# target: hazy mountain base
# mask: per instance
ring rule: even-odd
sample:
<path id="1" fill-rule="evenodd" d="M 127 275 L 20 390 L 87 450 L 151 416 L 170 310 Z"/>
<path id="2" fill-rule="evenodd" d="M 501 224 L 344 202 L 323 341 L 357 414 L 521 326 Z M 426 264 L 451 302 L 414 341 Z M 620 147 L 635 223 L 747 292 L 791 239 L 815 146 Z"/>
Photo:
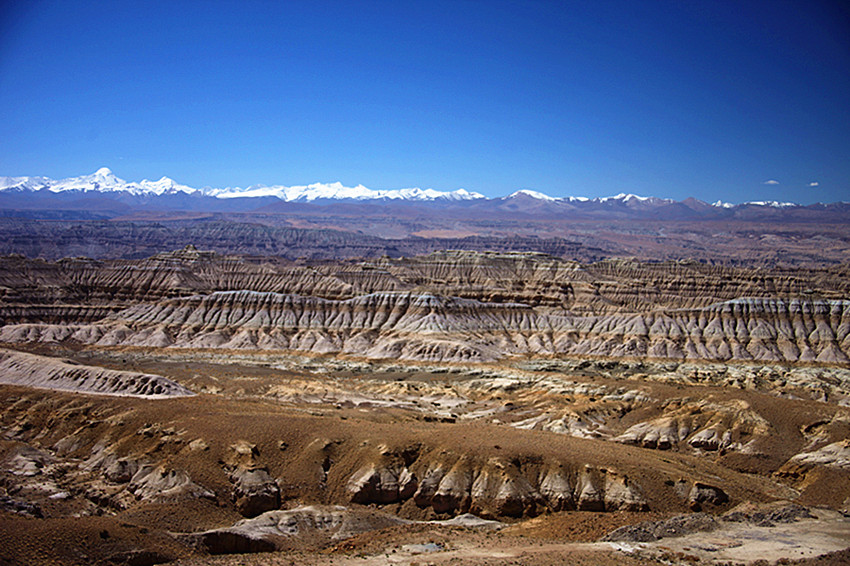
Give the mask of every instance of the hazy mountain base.
<path id="1" fill-rule="evenodd" d="M 49 219 L 28 219 L 28 213 L 0 219 L 0 253 L 52 259 L 79 256 L 101 259 L 137 259 L 192 244 L 199 248 L 224 253 L 316 259 L 407 257 L 447 249 L 490 251 L 530 251 L 546 253 L 564 259 L 586 262 L 612 258 L 632 257 L 647 261 L 691 259 L 714 264 L 754 267 L 789 266 L 813 267 L 845 263 L 850 252 L 850 222 L 830 220 L 814 221 L 759 218 L 737 220 L 591 219 L 550 218 L 535 216 L 493 218 L 481 213 L 457 220 L 436 210 L 428 218 L 399 216 L 378 206 L 352 212 L 333 214 L 321 207 L 309 215 L 260 213 L 139 213 L 127 219 L 92 220 L 93 209 L 84 209 L 85 218 L 75 219 L 66 211 L 52 213 Z"/>

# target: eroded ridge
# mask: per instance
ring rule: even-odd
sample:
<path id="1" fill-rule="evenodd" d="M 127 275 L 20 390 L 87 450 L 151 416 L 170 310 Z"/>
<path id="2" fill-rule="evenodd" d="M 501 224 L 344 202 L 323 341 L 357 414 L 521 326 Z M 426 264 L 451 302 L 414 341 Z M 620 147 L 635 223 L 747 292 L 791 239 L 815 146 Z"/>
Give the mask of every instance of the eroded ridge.
<path id="1" fill-rule="evenodd" d="M 515 356 L 574 356 L 838 364 L 850 364 L 850 306 L 845 268 L 752 270 L 679 262 L 648 264 L 630 261 L 606 261 L 585 265 L 535 253 L 440 252 L 423 257 L 354 262 L 303 262 L 222 256 L 189 248 L 141 260 L 101 262 L 79 259 L 48 263 L 11 257 L 1 260 L 9 269 L 2 274 L 4 292 L 0 306 L 0 340 L 11 343 L 68 342 L 104 346 L 125 345 L 159 347 L 292 350 L 408 360 L 489 362 Z"/>
<path id="2" fill-rule="evenodd" d="M 43 342 L 70 341 L 101 346 L 121 345 L 167 347 L 298 350 L 319 353 L 340 353 L 376 358 L 442 361 L 495 361 L 509 356 L 538 355 L 603 356 L 625 358 L 646 357 L 659 359 L 850 363 L 850 301 L 798 299 L 735 299 L 696 309 L 680 309 L 639 314 L 578 315 L 514 303 L 495 303 L 423 293 L 379 292 L 344 300 L 252 291 L 223 291 L 136 305 L 91 324 L 11 324 L 0 329 L 0 340 L 7 342 Z"/>
<path id="3" fill-rule="evenodd" d="M 0 383 L 82 393 L 153 398 L 162 398 L 194 395 L 192 391 L 171 380 L 158 375 L 107 369 L 93 366 L 88 366 L 38 355 L 0 349 Z"/>

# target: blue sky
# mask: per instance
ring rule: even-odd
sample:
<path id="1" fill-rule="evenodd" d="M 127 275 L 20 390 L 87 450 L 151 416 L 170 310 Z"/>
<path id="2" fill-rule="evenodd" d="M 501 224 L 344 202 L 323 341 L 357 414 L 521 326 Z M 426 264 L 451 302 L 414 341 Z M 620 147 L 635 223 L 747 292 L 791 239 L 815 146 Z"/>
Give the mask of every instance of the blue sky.
<path id="1" fill-rule="evenodd" d="M 77 176 L 106 165 L 127 181 L 167 176 L 190 186 L 289 185 L 336 181 L 378 189 L 412 187 L 474 190 L 494 198 L 524 187 L 559 196 L 604 196 L 625 192 L 681 199 L 692 196 L 708 201 L 791 200 L 802 203 L 850 200 L 850 7 L 843 1 L 601 1 L 512 2 L 420 1 L 143 2 L 114 0 L 106 2 L 3 2 L 0 6 L 0 175 Z"/>

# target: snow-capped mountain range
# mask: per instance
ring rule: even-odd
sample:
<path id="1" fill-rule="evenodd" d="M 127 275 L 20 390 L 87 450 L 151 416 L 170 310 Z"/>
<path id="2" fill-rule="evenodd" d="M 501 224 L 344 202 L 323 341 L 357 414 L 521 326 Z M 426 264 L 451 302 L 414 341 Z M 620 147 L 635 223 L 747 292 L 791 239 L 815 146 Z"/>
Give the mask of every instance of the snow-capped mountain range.
<path id="1" fill-rule="evenodd" d="M 45 177 L 0 177 L 0 190 L 28 190 L 32 191 L 47 190 L 54 193 L 70 191 L 89 192 L 113 192 L 118 191 L 138 195 L 148 194 L 153 195 L 173 194 L 181 192 L 190 194 L 198 190 L 178 183 L 164 176 L 158 181 L 144 180 L 140 182 L 127 182 L 115 176 L 110 169 L 105 167 L 99 169 L 93 174 L 59 180 L 55 180 Z"/>
<path id="2" fill-rule="evenodd" d="M 172 195 L 193 195 L 225 199 L 263 197 L 274 197 L 285 202 L 342 201 L 369 201 L 458 202 L 488 200 L 484 195 L 462 189 L 451 191 L 439 191 L 432 189 L 410 188 L 391 190 L 374 190 L 361 185 L 347 187 L 339 182 L 289 186 L 276 185 L 272 186 L 255 185 L 244 188 L 195 188 L 180 184 L 166 176 L 156 181 L 144 180 L 132 183 L 119 178 L 108 168 L 103 167 L 91 174 L 58 180 L 42 177 L 0 177 L 0 192 L 35 192 L 46 191 L 52 193 L 111 193 L 132 195 L 138 197 Z M 510 201 L 522 199 L 554 204 L 614 204 L 619 203 L 629 206 L 673 204 L 674 200 L 623 193 L 614 196 L 590 199 L 586 197 L 553 197 L 534 190 L 522 189 L 495 201 Z M 778 208 L 800 206 L 793 203 L 770 201 L 747 202 L 742 205 Z M 721 209 L 728 209 L 737 205 L 719 201 L 705 206 Z"/>
<path id="3" fill-rule="evenodd" d="M 157 181 L 128 182 L 119 178 L 108 168 L 104 167 L 89 175 L 58 180 L 42 177 L 0 177 L 0 191 L 11 190 L 48 191 L 54 193 L 76 191 L 84 193 L 95 192 L 122 192 L 138 196 L 153 195 L 195 194 L 223 199 L 246 197 L 274 197 L 287 202 L 309 202 L 317 200 L 391 200 L 432 201 L 436 200 L 457 201 L 484 199 L 484 195 L 460 189 L 449 193 L 431 189 L 409 188 L 394 190 L 373 190 L 363 186 L 347 187 L 338 182 L 325 184 L 321 183 L 299 186 L 252 186 L 245 188 L 194 188 L 180 184 L 165 176 Z"/>

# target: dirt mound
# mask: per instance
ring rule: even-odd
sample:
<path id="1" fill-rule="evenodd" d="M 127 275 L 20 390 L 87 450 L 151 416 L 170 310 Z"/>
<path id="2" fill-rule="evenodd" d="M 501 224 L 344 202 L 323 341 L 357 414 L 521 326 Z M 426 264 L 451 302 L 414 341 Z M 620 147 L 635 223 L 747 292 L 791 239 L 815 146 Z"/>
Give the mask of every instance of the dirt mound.
<path id="1" fill-rule="evenodd" d="M 637 525 L 622 527 L 604 536 L 600 540 L 608 542 L 649 542 L 671 537 L 682 536 L 699 532 L 709 532 L 719 528 L 719 523 L 713 516 L 703 513 L 677 516 L 666 520 L 645 522 Z"/>
<path id="2" fill-rule="evenodd" d="M 358 510 L 350 510 L 341 506 L 302 506 L 289 510 L 269 511 L 255 518 L 242 520 L 231 527 L 182 536 L 183 540 L 204 548 L 212 554 L 231 554 L 251 552 L 266 552 L 291 546 L 294 538 L 300 546 L 305 544 L 320 545 L 353 537 L 363 533 L 382 529 L 407 522 L 389 514 Z"/>

